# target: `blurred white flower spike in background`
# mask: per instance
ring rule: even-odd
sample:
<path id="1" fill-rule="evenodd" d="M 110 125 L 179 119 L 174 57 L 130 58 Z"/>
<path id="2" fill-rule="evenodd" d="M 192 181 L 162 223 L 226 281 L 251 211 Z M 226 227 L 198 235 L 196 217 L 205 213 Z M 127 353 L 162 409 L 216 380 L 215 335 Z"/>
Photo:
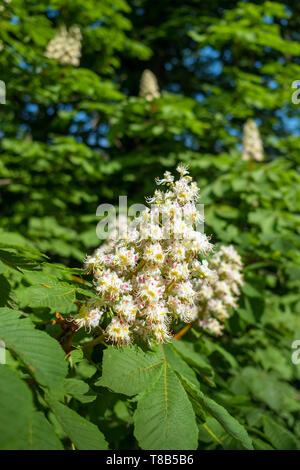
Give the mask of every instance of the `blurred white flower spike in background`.
<path id="1" fill-rule="evenodd" d="M 257 125 L 254 120 L 248 119 L 244 125 L 243 146 L 242 160 L 250 160 L 263 161 L 264 157 L 264 151 L 262 142 L 259 130 Z"/>
<path id="2" fill-rule="evenodd" d="M 63 64 L 69 64 L 75 66 L 79 66 L 80 62 L 81 52 L 81 44 L 82 36 L 79 26 L 73 25 L 67 30 L 66 26 L 62 26 L 52 40 L 49 42 L 44 55 L 50 59 L 54 59 Z"/>
<path id="3" fill-rule="evenodd" d="M 6 104 L 6 87 L 5 83 L 1 80 L 0 81 L 0 104 Z"/>
<path id="4" fill-rule="evenodd" d="M 142 74 L 140 82 L 140 90 L 139 95 L 144 98 L 148 101 L 152 101 L 153 99 L 161 97 L 160 96 L 160 92 L 156 77 L 154 73 L 147 69 L 145 69 Z"/>
<path id="5" fill-rule="evenodd" d="M 180 164 L 177 168 L 180 177 L 176 180 L 169 172 L 164 173 L 164 178 L 155 180 L 159 187 L 165 186 L 166 190 L 157 189 L 150 199 L 154 204 L 129 223 L 126 238 L 118 237 L 109 240 L 86 259 L 86 269 L 93 273 L 95 288 L 99 296 L 99 300 L 92 300 L 83 306 L 74 320 L 80 327 L 84 326 L 89 330 L 97 325 L 102 318 L 110 318 L 104 333 L 107 339 L 118 345 L 125 345 L 138 340 L 146 341 L 150 345 L 154 342 L 164 342 L 171 339 L 173 327 L 180 322 L 193 323 L 215 335 L 221 334 L 224 322 L 229 316 L 228 310 L 237 307 L 237 300 L 243 280 L 241 272 L 242 266 L 240 257 L 232 246 L 222 247 L 212 255 L 213 246 L 206 234 L 196 230 L 199 215 L 196 205 L 199 195 L 199 188 L 189 175 L 186 167 Z M 168 218 L 164 219 L 164 213 L 168 213 Z"/>
<path id="6" fill-rule="evenodd" d="M 5 342 L 2 340 L 0 340 L 0 364 L 6 364 L 6 349 Z"/>

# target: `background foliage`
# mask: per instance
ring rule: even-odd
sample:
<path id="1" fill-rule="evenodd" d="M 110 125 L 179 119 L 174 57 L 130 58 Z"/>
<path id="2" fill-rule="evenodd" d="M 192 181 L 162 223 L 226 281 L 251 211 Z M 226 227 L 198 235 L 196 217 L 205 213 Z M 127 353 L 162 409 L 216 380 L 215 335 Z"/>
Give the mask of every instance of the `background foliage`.
<path id="1" fill-rule="evenodd" d="M 1 77 L 7 88 L 7 104 L 0 107 L 0 208 L 0 336 L 7 348 L 7 365 L 0 365 L 0 448 L 5 449 L 138 449 L 241 449 L 300 449 L 300 368 L 291 361 L 293 339 L 300 339 L 299 253 L 299 107 L 291 103 L 291 83 L 300 77 L 299 4 L 295 1 L 274 2 L 196 1 L 135 1 L 14 0 L 1 2 L 0 37 L 4 47 L 0 53 Z M 80 332 L 75 333 L 64 318 L 77 311 L 77 304 L 94 295 L 89 278 L 81 271 L 82 258 L 99 244 L 95 231 L 97 206 L 103 202 L 118 203 L 118 195 L 127 194 L 130 202 L 139 202 L 154 189 L 153 178 L 172 168 L 180 161 L 189 163 L 191 174 L 200 184 L 206 217 L 206 230 L 213 235 L 213 243 L 233 243 L 245 261 L 245 285 L 239 307 L 232 315 L 220 340 L 192 329 L 180 340 L 146 351 L 133 347 L 115 350 Z M 61 24 L 80 26 L 83 37 L 80 68 L 61 64 L 44 56 L 45 48 Z M 241 161 L 242 126 L 249 116 L 258 122 L 265 147 L 264 163 Z M 138 97 L 139 77 L 146 66 L 156 74 L 162 91 L 161 97 L 150 102 Z"/>

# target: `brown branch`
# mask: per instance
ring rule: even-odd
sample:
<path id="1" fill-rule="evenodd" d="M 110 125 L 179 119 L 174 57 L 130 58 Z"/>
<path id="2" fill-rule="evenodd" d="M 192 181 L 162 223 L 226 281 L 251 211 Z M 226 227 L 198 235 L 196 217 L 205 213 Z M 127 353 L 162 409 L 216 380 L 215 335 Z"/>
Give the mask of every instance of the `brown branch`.
<path id="1" fill-rule="evenodd" d="M 190 323 L 181 330 L 176 334 L 174 336 L 175 339 L 180 340 L 182 337 L 183 336 L 187 333 L 192 326 L 192 323 Z"/>

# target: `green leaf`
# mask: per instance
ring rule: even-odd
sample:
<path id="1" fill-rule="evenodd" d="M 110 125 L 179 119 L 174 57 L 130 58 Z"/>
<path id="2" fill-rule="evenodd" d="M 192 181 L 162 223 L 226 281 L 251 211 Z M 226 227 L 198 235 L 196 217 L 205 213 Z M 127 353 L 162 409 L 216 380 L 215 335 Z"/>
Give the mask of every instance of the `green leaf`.
<path id="1" fill-rule="evenodd" d="M 66 406 L 60 403 L 48 395 L 46 399 L 51 409 L 65 432 L 78 450 L 106 450 L 108 446 L 104 436 L 99 430 L 96 425 L 88 421 L 77 413 Z"/>
<path id="2" fill-rule="evenodd" d="M 0 274 L 0 307 L 4 307 L 6 304 L 9 298 L 10 291 L 11 289 L 10 284 L 4 275 Z"/>
<path id="3" fill-rule="evenodd" d="M 195 402 L 199 402 L 205 411 L 215 418 L 230 435 L 239 442 L 247 449 L 253 449 L 252 442 L 247 432 L 243 426 L 234 418 L 230 415 L 226 409 L 217 403 L 213 400 L 204 395 L 199 389 L 196 389 L 194 385 L 189 382 L 183 377 L 180 378 L 185 388 L 194 401 Z"/>
<path id="4" fill-rule="evenodd" d="M 45 417 L 42 412 L 35 411 L 32 416 L 30 421 L 29 426 L 28 440 L 25 449 L 36 450 L 63 450 L 63 446 L 62 444 L 56 435 L 53 428 Z"/>
<path id="5" fill-rule="evenodd" d="M 194 345 L 186 341 L 180 340 L 173 340 L 171 345 L 183 358 L 188 364 L 194 367 L 202 374 L 208 376 L 213 376 L 214 374 L 212 367 L 207 363 L 205 358 L 198 352 L 195 352 Z"/>
<path id="6" fill-rule="evenodd" d="M 277 377 L 260 369 L 251 367 L 245 367 L 240 375 L 235 377 L 233 380 L 233 385 L 241 381 L 244 387 L 246 387 L 256 399 L 265 403 L 272 409 L 279 413 L 282 408 L 288 395 L 288 391 L 284 385 Z"/>
<path id="7" fill-rule="evenodd" d="M 207 414 L 203 406 L 202 394 L 199 389 L 199 384 L 195 386 L 188 380 L 183 376 L 179 374 L 180 379 L 189 398 L 193 407 L 195 413 L 201 422 L 205 422 L 207 418 Z"/>
<path id="8" fill-rule="evenodd" d="M 89 390 L 89 385 L 85 382 L 84 381 L 72 378 L 69 378 L 64 380 L 66 394 L 67 394 L 76 399 L 82 403 L 89 403 L 95 400 L 96 396 L 95 394 L 88 394 Z"/>
<path id="9" fill-rule="evenodd" d="M 6 249 L 0 248 L 0 260 L 6 265 L 18 271 L 22 272 L 22 268 L 23 269 L 31 270 L 40 269 L 40 264 L 41 258 L 35 257 L 30 254 L 23 253 L 21 254 L 11 249 Z"/>
<path id="10" fill-rule="evenodd" d="M 0 445 L 0 450 L 12 450 L 23 449 L 24 441 L 28 435 L 31 416 L 33 412 L 33 405 L 31 393 L 27 386 L 19 377 L 17 373 L 5 365 L 0 365 Z"/>
<path id="11" fill-rule="evenodd" d="M 261 439 L 256 437 L 253 437 L 252 439 L 255 450 L 274 450 L 274 448 Z"/>
<path id="12" fill-rule="evenodd" d="M 204 396 L 203 399 L 203 405 L 207 412 L 209 412 L 223 427 L 232 437 L 238 441 L 247 449 L 253 450 L 252 442 L 247 432 L 243 426 L 234 418 L 230 415 L 226 409 L 208 397 Z"/>
<path id="13" fill-rule="evenodd" d="M 75 288 L 67 283 L 60 281 L 53 277 L 45 276 L 39 275 L 41 276 L 37 276 L 37 282 L 36 284 L 22 289 L 17 292 L 21 307 L 29 306 L 33 308 L 42 307 L 48 307 L 53 312 L 59 311 L 61 313 L 69 313 L 73 306 L 75 299 Z"/>
<path id="14" fill-rule="evenodd" d="M 247 295 L 248 297 L 255 298 L 261 298 L 262 296 L 260 292 L 251 285 L 249 284 L 245 284 L 242 288 L 243 293 Z"/>
<path id="15" fill-rule="evenodd" d="M 158 346 L 158 348 L 162 348 L 164 352 L 166 361 L 171 368 L 185 377 L 194 384 L 198 386 L 198 380 L 195 373 L 181 357 L 176 351 L 170 344 L 166 344 L 162 346 Z M 159 355 L 159 350 L 158 353 Z"/>
<path id="16" fill-rule="evenodd" d="M 20 313 L 14 310 L 6 308 L 0 308 L 0 337 L 5 343 L 7 348 L 17 355 L 19 359 L 23 362 L 39 384 L 54 390 L 58 393 L 63 391 L 63 380 L 67 372 L 67 364 L 64 358 L 64 352 L 56 340 L 52 338 L 46 333 L 35 329 L 29 319 L 20 319 Z"/>
<path id="17" fill-rule="evenodd" d="M 103 376 L 94 384 L 101 386 L 106 387 L 116 392 L 128 395 L 134 395 L 139 393 L 146 389 L 160 374 L 163 363 L 163 358 L 158 356 L 152 352 L 145 353 L 139 348 L 135 346 L 127 346 L 120 348 L 109 347 L 105 350 L 103 356 Z"/>
<path id="18" fill-rule="evenodd" d="M 279 424 L 274 420 L 270 418 L 265 416 L 263 422 L 264 433 L 275 448 L 279 450 L 295 450 L 300 449 L 300 443 L 292 433 L 287 429 Z"/>
<path id="19" fill-rule="evenodd" d="M 137 409 L 134 415 L 134 419 L 135 429 L 134 433 L 141 447 L 148 450 L 169 450 L 186 449 L 190 450 L 197 449 L 198 431 L 192 406 L 183 388 L 175 374 L 165 363 L 158 379 L 150 389 L 139 398 Z"/>
<path id="20" fill-rule="evenodd" d="M 233 355 L 229 352 L 223 347 L 215 341 L 213 341 L 210 339 L 202 337 L 201 339 L 202 343 L 206 346 L 209 352 L 211 353 L 215 351 L 219 353 L 230 365 L 231 367 L 236 368 L 238 367 L 238 363 Z"/>
<path id="21" fill-rule="evenodd" d="M 142 448 L 149 449 L 195 449 L 197 444 L 197 428 L 193 409 L 183 388 L 173 370 L 178 370 L 182 374 L 197 382 L 196 377 L 192 370 L 177 354 L 169 345 L 160 345 L 145 353 L 139 347 L 109 348 L 104 351 L 103 368 L 103 377 L 95 384 L 107 387 L 116 392 L 131 395 L 141 394 L 137 397 L 138 405 L 135 415 L 135 434 Z M 152 432 L 155 427 L 156 431 Z"/>

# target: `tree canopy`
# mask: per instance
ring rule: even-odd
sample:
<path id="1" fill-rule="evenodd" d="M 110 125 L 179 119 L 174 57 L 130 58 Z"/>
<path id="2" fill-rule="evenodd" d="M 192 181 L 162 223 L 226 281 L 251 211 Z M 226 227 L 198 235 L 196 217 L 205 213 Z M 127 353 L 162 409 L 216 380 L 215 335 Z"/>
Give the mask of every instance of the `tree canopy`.
<path id="1" fill-rule="evenodd" d="M 0 404 L 0 440 L 0 449 L 220 449 L 300 449 L 299 365 L 292 361 L 294 340 L 300 340 L 300 248 L 299 105 L 292 102 L 293 82 L 300 78 L 300 4 L 295 1 L 212 1 L 86 0 L 4 0 L 0 2 L 0 78 L 6 86 L 6 104 L 0 104 L 0 339 L 6 344 L 6 365 L 0 365 Z M 67 319 L 88 299 L 96 297 L 91 278 L 82 268 L 83 258 L 101 244 L 96 234 L 97 207 L 102 203 L 118 204 L 118 195 L 127 195 L 129 203 L 140 202 L 154 191 L 154 178 L 176 167 L 179 162 L 187 164 L 201 191 L 201 203 L 205 204 L 205 230 L 217 246 L 233 244 L 243 259 L 245 283 L 238 307 L 232 311 L 222 338 L 191 328 L 184 337 L 145 351 L 137 345 L 117 349 L 97 341 L 97 334 L 73 330 Z M 263 161 L 242 160 L 243 128 L 249 118 L 257 124 L 263 147 Z M 151 70 L 157 81 L 155 96 L 148 98 L 139 91 L 143 70 Z M 169 409 L 164 409 L 165 385 L 164 376 L 170 385 Z M 171 413 L 167 427 L 165 413 Z M 124 381 L 124 372 L 133 379 Z"/>

